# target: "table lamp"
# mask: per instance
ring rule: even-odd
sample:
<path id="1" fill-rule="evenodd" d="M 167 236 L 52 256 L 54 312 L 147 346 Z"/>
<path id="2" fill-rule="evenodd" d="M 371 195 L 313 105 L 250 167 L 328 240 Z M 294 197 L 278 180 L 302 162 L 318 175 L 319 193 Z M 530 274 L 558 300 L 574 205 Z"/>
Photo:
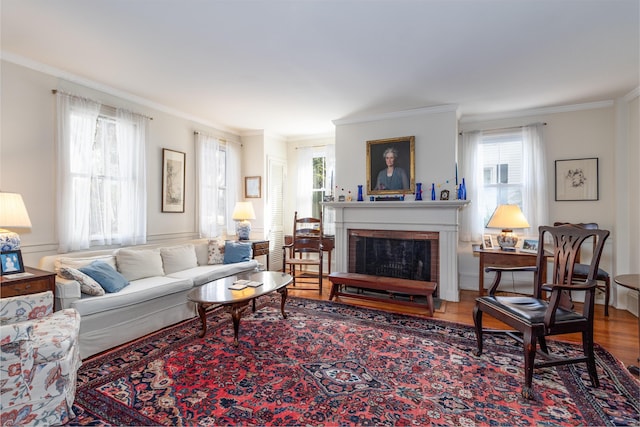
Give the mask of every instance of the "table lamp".
<path id="1" fill-rule="evenodd" d="M 250 238 L 251 226 L 250 219 L 255 219 L 255 213 L 251 202 L 237 202 L 232 215 L 232 219 L 236 221 L 236 232 L 238 236 L 238 240 L 249 240 Z"/>
<path id="2" fill-rule="evenodd" d="M 518 238 L 512 229 L 523 228 L 529 228 L 530 226 L 520 208 L 518 205 L 507 205 L 499 205 L 494 212 L 486 227 L 489 228 L 499 228 L 503 230 L 497 237 L 498 243 L 502 250 L 509 251 L 515 251 L 515 247 L 518 241 Z"/>
<path id="3" fill-rule="evenodd" d="M 17 233 L 8 230 L 5 228 L 31 228 L 31 222 L 21 195 L 17 193 L 0 192 L 0 251 L 5 251 L 16 250 L 20 248 L 20 239 Z"/>

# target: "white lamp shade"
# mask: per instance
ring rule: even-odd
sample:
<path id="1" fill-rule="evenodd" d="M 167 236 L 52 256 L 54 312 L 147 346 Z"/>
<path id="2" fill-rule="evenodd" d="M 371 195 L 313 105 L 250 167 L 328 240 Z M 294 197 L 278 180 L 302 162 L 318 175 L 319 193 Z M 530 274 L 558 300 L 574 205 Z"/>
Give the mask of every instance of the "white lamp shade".
<path id="1" fill-rule="evenodd" d="M 32 225 L 29 216 L 22 198 L 20 194 L 16 193 L 0 192 L 0 228 L 31 228 Z"/>
<path id="2" fill-rule="evenodd" d="M 487 225 L 487 228 L 496 228 L 506 230 L 529 228 L 530 226 L 523 213 L 518 205 L 498 205 Z"/>
<path id="3" fill-rule="evenodd" d="M 242 221 L 256 218 L 252 202 L 237 202 L 234 208 L 232 215 L 232 220 Z"/>

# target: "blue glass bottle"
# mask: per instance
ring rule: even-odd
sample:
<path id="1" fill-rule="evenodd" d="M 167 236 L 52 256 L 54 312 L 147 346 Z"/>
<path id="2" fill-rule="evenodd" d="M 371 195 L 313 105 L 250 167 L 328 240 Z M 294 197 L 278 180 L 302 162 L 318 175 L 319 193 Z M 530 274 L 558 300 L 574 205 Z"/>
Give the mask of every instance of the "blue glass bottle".
<path id="1" fill-rule="evenodd" d="M 433 183 L 432 182 L 431 193 L 431 200 L 436 200 L 435 184 Z"/>

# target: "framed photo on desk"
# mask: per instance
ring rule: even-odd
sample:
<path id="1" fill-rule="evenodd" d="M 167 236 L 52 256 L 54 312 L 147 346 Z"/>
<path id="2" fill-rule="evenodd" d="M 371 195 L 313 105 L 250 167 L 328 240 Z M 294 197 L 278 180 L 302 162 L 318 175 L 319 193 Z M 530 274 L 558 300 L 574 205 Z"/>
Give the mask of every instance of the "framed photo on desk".
<path id="1" fill-rule="evenodd" d="M 495 243 L 492 235 L 488 234 L 484 234 L 483 237 L 482 245 L 482 249 L 494 249 L 495 247 Z"/>

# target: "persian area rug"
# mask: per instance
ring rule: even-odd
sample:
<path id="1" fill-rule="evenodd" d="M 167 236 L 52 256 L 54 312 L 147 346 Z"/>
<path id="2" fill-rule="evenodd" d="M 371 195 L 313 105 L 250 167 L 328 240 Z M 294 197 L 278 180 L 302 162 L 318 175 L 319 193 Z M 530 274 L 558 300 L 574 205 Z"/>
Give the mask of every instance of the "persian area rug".
<path id="1" fill-rule="evenodd" d="M 536 370 L 534 380 L 535 401 L 524 401 L 520 394 L 523 381 L 522 349 L 510 339 L 497 336 L 486 336 L 484 355 L 474 357 L 475 337 L 472 327 L 426 318 L 394 314 L 336 303 L 293 298 L 286 300 L 287 320 L 281 317 L 279 296 L 258 299 L 258 311 L 247 310 L 240 324 L 239 346 L 234 348 L 231 316 L 219 308 L 209 311 L 207 335 L 199 339 L 200 323 L 197 319 L 184 322 L 86 361 L 79 371 L 74 425 L 204 425 L 308 425 L 319 426 L 372 425 L 469 426 L 480 425 L 537 426 L 574 425 L 638 425 L 640 386 L 619 361 L 598 345 L 596 351 L 600 388 L 592 388 L 584 364 Z M 578 345 L 549 341 L 550 350 L 568 355 L 581 351 Z"/>

